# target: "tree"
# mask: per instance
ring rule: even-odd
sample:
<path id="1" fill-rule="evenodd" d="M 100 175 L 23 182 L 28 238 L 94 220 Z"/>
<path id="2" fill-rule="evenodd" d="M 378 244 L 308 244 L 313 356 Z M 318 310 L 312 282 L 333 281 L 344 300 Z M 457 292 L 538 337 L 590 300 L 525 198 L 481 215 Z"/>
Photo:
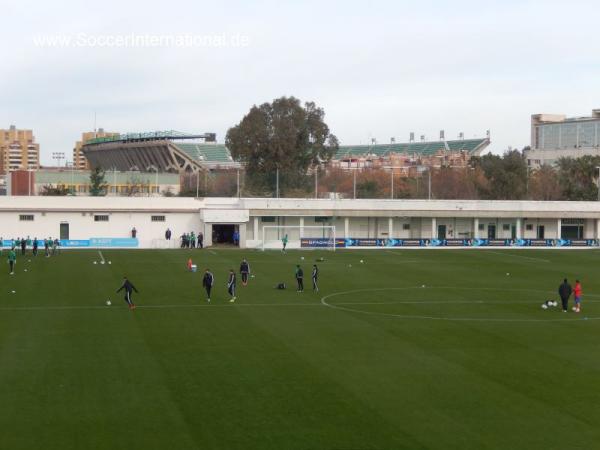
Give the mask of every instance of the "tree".
<path id="1" fill-rule="evenodd" d="M 106 196 L 108 184 L 105 181 L 105 173 L 100 167 L 96 167 L 90 174 L 90 187 L 89 191 L 91 196 Z"/>
<path id="2" fill-rule="evenodd" d="M 43 186 L 39 194 L 39 195 L 44 196 L 68 196 L 71 192 L 67 187 L 63 185 L 55 185 L 48 184 Z"/>
<path id="3" fill-rule="evenodd" d="M 472 168 L 457 168 L 443 167 L 439 170 L 432 172 L 432 193 L 434 198 L 439 199 L 477 199 L 476 175 Z"/>
<path id="4" fill-rule="evenodd" d="M 324 110 L 318 107 L 312 102 L 306 102 L 303 107 L 299 100 L 293 97 L 282 97 L 271 102 L 252 107 L 246 116 L 235 126 L 227 130 L 226 143 L 234 159 L 246 164 L 247 182 L 250 189 L 255 191 L 274 192 L 276 184 L 276 174 L 278 170 L 280 190 L 306 188 L 310 182 L 307 172 L 309 168 L 329 161 L 338 148 L 338 141 L 324 121 Z"/>
<path id="5" fill-rule="evenodd" d="M 481 157 L 476 157 L 472 159 L 472 165 L 475 169 L 480 168 L 489 182 L 479 186 L 479 196 L 484 199 L 497 200 L 516 200 L 525 198 L 527 189 L 527 168 L 525 159 L 521 153 L 516 150 L 512 150 L 505 153 L 502 157 L 492 154 L 488 154 Z"/>
<path id="6" fill-rule="evenodd" d="M 572 158 L 560 158 L 557 162 L 558 172 L 558 176 L 562 191 L 563 196 L 568 200 L 574 201 L 597 200 L 598 196 L 597 176 L 598 176 L 596 167 L 600 166 L 600 157 L 587 155 L 576 159 Z"/>
<path id="7" fill-rule="evenodd" d="M 563 199 L 562 191 L 557 171 L 551 165 L 542 165 L 540 168 L 530 173 L 528 184 L 528 197 L 532 200 L 543 200 L 547 201 Z"/>

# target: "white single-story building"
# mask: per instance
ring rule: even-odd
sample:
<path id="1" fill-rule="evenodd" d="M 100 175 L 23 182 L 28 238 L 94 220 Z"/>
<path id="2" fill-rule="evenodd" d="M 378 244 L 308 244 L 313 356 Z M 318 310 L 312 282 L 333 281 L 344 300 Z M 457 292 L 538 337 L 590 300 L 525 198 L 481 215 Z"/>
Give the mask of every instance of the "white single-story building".
<path id="1" fill-rule="evenodd" d="M 379 247 L 384 246 L 572 246 L 595 246 L 600 238 L 600 202 L 483 201 L 463 200 L 387 200 L 224 198 L 183 198 L 33 197 L 0 197 L 0 236 L 6 241 L 18 237 L 59 238 L 65 247 L 111 247 L 165 248 L 179 246 L 179 237 L 184 233 L 203 233 L 205 246 L 232 241 L 234 232 L 239 233 L 239 247 L 265 247 L 279 247 L 281 238 L 287 233 L 290 247 L 326 246 L 336 238 L 337 246 Z M 167 227 L 173 232 L 171 241 L 164 240 Z M 136 239 L 132 240 L 132 228 L 136 228 Z"/>

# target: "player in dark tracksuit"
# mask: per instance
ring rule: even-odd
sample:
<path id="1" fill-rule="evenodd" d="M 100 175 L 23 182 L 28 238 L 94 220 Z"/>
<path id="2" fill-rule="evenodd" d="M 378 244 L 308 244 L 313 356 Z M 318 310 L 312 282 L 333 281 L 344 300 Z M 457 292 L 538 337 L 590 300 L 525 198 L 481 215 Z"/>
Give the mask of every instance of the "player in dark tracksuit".
<path id="1" fill-rule="evenodd" d="M 236 287 L 236 276 L 233 270 L 234 269 L 230 269 L 228 281 L 227 285 L 228 289 L 228 292 L 231 297 L 230 302 L 234 302 L 236 299 L 235 289 Z"/>
<path id="2" fill-rule="evenodd" d="M 33 256 L 37 256 L 38 250 L 38 245 L 39 245 L 37 237 L 35 237 L 33 241 Z"/>
<path id="3" fill-rule="evenodd" d="M 297 284 L 298 287 L 297 292 L 303 292 L 303 272 L 302 268 L 298 265 L 297 265 L 295 273 Z"/>
<path id="4" fill-rule="evenodd" d="M 214 283 L 214 277 L 212 273 L 211 273 L 209 269 L 206 269 L 204 275 L 202 284 L 206 291 L 207 295 L 207 302 L 211 303 L 210 302 L 211 290 Z"/>
<path id="5" fill-rule="evenodd" d="M 243 260 L 240 265 L 240 271 L 242 283 L 245 287 L 248 283 L 248 276 L 250 272 L 250 270 L 249 265 L 246 259 L 243 259 Z"/>
<path id="6" fill-rule="evenodd" d="M 314 266 L 313 264 L 312 275 L 312 279 L 313 291 L 319 292 L 318 286 L 318 282 L 317 284 L 319 270 L 316 264 Z"/>
<path id="7" fill-rule="evenodd" d="M 124 281 L 122 285 L 115 293 L 119 293 L 121 290 L 125 290 L 125 295 L 124 299 L 128 305 L 129 309 L 135 309 L 135 305 L 132 300 L 132 292 L 135 291 L 136 293 L 140 293 L 139 292 L 135 287 L 127 278 L 128 277 L 124 277 Z"/>
<path id="8" fill-rule="evenodd" d="M 561 299 L 563 312 L 567 312 L 568 310 L 568 302 L 570 295 L 571 297 L 572 289 L 570 284 L 569 284 L 567 279 L 565 278 L 563 282 L 559 287 L 558 292 Z"/>

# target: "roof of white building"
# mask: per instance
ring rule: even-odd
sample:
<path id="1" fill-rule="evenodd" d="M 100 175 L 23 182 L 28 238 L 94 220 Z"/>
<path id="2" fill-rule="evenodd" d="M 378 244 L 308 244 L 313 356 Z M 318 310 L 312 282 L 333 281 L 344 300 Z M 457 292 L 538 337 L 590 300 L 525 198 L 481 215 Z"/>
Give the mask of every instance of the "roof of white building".
<path id="1" fill-rule="evenodd" d="M 80 197 L 15 196 L 11 197 L 0 197 L 0 211 L 71 211 L 75 212 L 84 211 L 121 212 L 125 211 L 174 212 L 198 212 L 203 209 L 238 210 L 247 210 L 252 215 L 284 216 L 289 215 L 320 216 L 421 217 L 461 217 L 584 218 L 600 218 L 600 202 L 563 202 L 517 201 L 453 200 L 422 200 L 346 199 L 340 200 L 318 199 L 214 198 L 148 197 Z"/>

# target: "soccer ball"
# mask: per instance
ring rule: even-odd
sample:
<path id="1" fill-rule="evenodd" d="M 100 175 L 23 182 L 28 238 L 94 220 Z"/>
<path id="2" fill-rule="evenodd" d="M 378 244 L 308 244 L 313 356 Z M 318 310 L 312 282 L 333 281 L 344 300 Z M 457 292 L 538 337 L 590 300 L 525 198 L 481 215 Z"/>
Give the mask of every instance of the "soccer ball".
<path id="1" fill-rule="evenodd" d="M 361 264 L 365 262 L 361 259 L 360 262 Z"/>
<path id="2" fill-rule="evenodd" d="M 106 303 L 107 306 L 110 306 L 111 305 L 111 301 L 109 300 L 107 300 Z"/>
<path id="3" fill-rule="evenodd" d="M 510 276 L 510 272 L 509 274 L 507 271 L 506 276 Z"/>
<path id="4" fill-rule="evenodd" d="M 301 260 L 304 260 L 304 256 L 303 257 L 302 255 Z"/>
<path id="5" fill-rule="evenodd" d="M 347 266 L 350 268 L 353 266 L 350 264 Z"/>
<path id="6" fill-rule="evenodd" d="M 556 301 L 554 301 L 553 304 L 554 307 L 557 307 L 558 306 L 558 302 Z"/>
<path id="7" fill-rule="evenodd" d="M 95 261 L 92 263 L 95 265 L 98 263 Z"/>
<path id="8" fill-rule="evenodd" d="M 572 311 L 577 311 L 577 308 L 576 307 L 572 307 Z"/>
<path id="9" fill-rule="evenodd" d="M 543 305 L 542 303 L 542 309 L 546 310 L 547 308 L 548 310 L 548 306 L 544 303 Z"/>
<path id="10" fill-rule="evenodd" d="M 108 264 L 111 265 L 111 261 L 108 261 Z"/>
<path id="11" fill-rule="evenodd" d="M 423 285 L 422 284 L 422 288 L 425 288 L 427 286 Z"/>
<path id="12" fill-rule="evenodd" d="M 106 263 L 103 261 L 101 261 L 102 266 L 104 264 Z"/>

